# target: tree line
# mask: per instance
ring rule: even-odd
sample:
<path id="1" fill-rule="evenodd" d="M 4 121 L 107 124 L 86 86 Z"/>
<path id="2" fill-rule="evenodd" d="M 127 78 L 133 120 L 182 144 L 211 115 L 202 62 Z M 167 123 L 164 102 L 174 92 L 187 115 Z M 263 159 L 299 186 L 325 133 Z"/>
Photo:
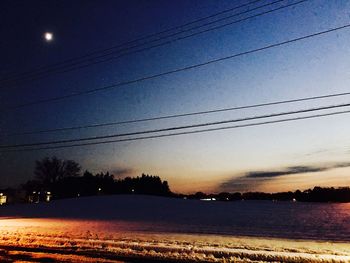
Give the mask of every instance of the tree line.
<path id="1" fill-rule="evenodd" d="M 53 199 L 57 199 L 78 197 L 100 195 L 125 194 L 140 194 L 164 196 L 188 199 L 193 199 L 217 201 L 259 200 L 286 201 L 317 202 L 350 202 L 350 187 L 344 187 L 337 188 L 331 187 L 316 187 L 303 191 L 298 190 L 294 191 L 274 193 L 254 192 L 248 192 L 242 193 L 238 192 L 232 193 L 224 192 L 216 194 L 207 194 L 202 192 L 198 192 L 194 194 L 176 194 L 171 191 L 167 181 L 162 181 L 160 177 L 146 174 L 132 178 L 128 177 L 120 179 L 116 178 L 108 172 L 94 174 L 88 171 L 82 172 L 81 166 L 76 162 L 72 160 L 61 160 L 56 157 L 46 158 L 36 161 L 34 173 L 35 177 L 21 186 L 21 191 L 25 191 L 25 196 L 18 197 L 18 189 L 7 189 L 6 193 L 16 201 L 28 201 L 32 202 L 47 201 Z"/>
<path id="2" fill-rule="evenodd" d="M 274 193 L 254 192 L 238 193 L 240 192 L 232 193 L 224 192 L 217 194 L 206 194 L 202 192 L 197 192 L 197 193 L 185 196 L 184 197 L 191 199 L 211 200 L 226 201 L 249 200 L 259 200 L 282 201 L 289 201 L 312 202 L 350 202 L 350 187 L 341 187 L 337 188 L 331 187 L 319 187 L 317 186 L 312 189 L 308 189 L 304 191 L 297 190 L 293 192 L 291 191 Z"/>
<path id="3" fill-rule="evenodd" d="M 94 174 L 86 170 L 81 176 L 81 167 L 77 162 L 70 160 L 62 160 L 55 157 L 49 158 L 47 157 L 41 160 L 36 161 L 34 173 L 35 173 L 35 178 L 26 182 L 22 187 L 25 191 L 27 196 L 31 196 L 35 195 L 35 200 L 44 199 L 47 194 L 51 194 L 54 199 L 68 198 L 84 196 L 120 194 L 144 194 L 164 196 L 169 196 L 172 194 L 167 181 L 162 181 L 160 177 L 146 174 L 134 178 L 128 177 L 121 179 L 115 179 L 113 175 L 108 172 Z"/>

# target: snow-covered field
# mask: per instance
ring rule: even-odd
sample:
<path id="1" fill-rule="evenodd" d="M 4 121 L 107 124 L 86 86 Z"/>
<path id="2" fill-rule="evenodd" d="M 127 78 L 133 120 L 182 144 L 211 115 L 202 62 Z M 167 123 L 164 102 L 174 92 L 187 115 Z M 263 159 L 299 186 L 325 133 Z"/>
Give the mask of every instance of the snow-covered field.
<path id="1" fill-rule="evenodd" d="M 323 204 L 255 202 L 209 202 L 141 196 L 104 196 L 56 201 L 46 204 L 8 206 L 0 208 L 0 262 L 41 262 L 139 262 L 140 260 L 152 262 L 156 260 L 167 262 L 171 261 L 190 262 L 340 262 L 350 262 L 350 204 Z"/>

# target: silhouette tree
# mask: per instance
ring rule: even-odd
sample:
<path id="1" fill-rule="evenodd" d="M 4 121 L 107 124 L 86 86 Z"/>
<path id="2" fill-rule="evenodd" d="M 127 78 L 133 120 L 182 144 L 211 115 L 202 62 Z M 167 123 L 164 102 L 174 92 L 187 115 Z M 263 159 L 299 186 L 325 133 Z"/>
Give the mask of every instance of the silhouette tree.
<path id="1" fill-rule="evenodd" d="M 81 168 L 79 164 L 74 161 L 70 160 L 62 160 L 55 157 L 49 158 L 47 157 L 39 161 L 36 161 L 35 171 L 36 179 L 45 185 L 50 185 L 56 182 L 61 179 L 68 177 L 75 177 L 79 175 Z"/>
<path id="2" fill-rule="evenodd" d="M 81 168 L 79 164 L 72 160 L 64 160 L 62 163 L 62 173 L 59 178 L 60 179 L 67 177 L 76 177 L 80 175 Z"/>

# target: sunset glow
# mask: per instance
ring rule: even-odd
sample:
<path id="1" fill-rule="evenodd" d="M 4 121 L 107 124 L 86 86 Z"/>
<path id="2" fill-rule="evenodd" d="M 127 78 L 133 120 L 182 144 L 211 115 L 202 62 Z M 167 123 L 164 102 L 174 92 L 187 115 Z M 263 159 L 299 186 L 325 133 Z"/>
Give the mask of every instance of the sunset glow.
<path id="1" fill-rule="evenodd" d="M 0 262 L 56 262 L 79 263 L 173 262 L 230 263 L 236 262 L 343 263 L 350 262 L 350 41 L 350 0 L 98 0 L 2 0 L 0 7 Z"/>
<path id="2" fill-rule="evenodd" d="M 174 75 L 143 82 L 133 86 L 107 91 L 95 96 L 78 97 L 71 101 L 58 102 L 28 109 L 18 109 L 15 115 L 9 114 L 4 117 L 3 133 L 19 132 L 25 126 L 25 131 L 40 130 L 50 127 L 65 127 L 107 122 L 129 120 L 246 105 L 335 93 L 347 92 L 349 63 L 345 54 L 349 54 L 349 29 L 249 55 L 193 70 L 180 75 Z M 78 161 L 85 170 L 115 172 L 126 171 L 119 176 L 136 176 L 143 172 L 156 174 L 169 181 L 174 191 L 220 191 L 220 185 L 245 173 L 257 171 L 272 171 L 293 166 L 318 166 L 324 163 L 345 162 L 349 159 L 348 135 L 350 130 L 347 114 L 322 118 L 205 133 L 76 148 L 36 152 L 8 153 L 1 158 L 2 174 L 2 185 L 15 185 L 27 179 L 31 173 L 34 161 L 43 157 L 55 155 Z M 44 79 L 37 83 L 28 83 L 22 97 L 30 101 L 34 99 L 26 90 L 38 88 L 43 98 L 61 95 L 55 89 L 62 91 L 66 82 L 89 89 L 93 86 L 99 87 L 145 75 L 153 75 L 179 67 L 195 64 L 332 28 L 347 23 L 349 1 L 325 1 L 322 5 L 311 0 L 288 9 L 247 21 L 239 25 L 225 28 L 182 41 L 175 41 L 173 45 L 140 55 L 134 54 L 116 61 L 110 65 L 103 65 L 65 76 L 64 82 Z M 348 96 L 258 108 L 165 120 L 103 127 L 97 131 L 106 134 L 119 133 L 222 119 L 231 119 L 348 102 Z M 317 185 L 330 186 L 349 185 L 349 180 L 344 176 L 350 169 L 345 167 L 341 169 L 331 169 L 317 174 L 301 174 L 296 181 L 294 176 L 280 176 L 246 188 L 232 187 L 241 190 L 274 191 L 303 189 Z M 196 5 L 182 3 L 175 6 L 170 2 L 164 6 L 164 14 L 169 15 L 168 25 L 162 24 L 165 28 L 179 19 L 173 11 L 186 6 L 187 11 L 180 20 L 189 20 L 193 16 L 198 17 Z M 64 29 L 77 37 L 85 37 L 95 41 L 84 41 L 84 45 L 95 46 L 96 36 L 87 34 L 90 20 L 89 15 L 79 19 L 82 30 Z M 211 13 L 233 4 L 229 1 L 224 1 L 217 7 L 214 1 L 208 1 L 203 13 Z M 13 105 L 21 103 L 16 93 L 6 92 L 3 96 L 4 104 Z M 38 135 L 32 134 L 30 139 L 34 141 L 45 141 L 56 137 L 51 132 Z M 114 23 L 120 36 L 130 39 L 129 32 L 122 27 L 122 23 Z M 75 55 L 75 41 L 66 40 L 71 47 L 64 52 L 67 57 Z M 7 138 L 8 143 L 23 142 L 27 139 L 22 136 Z M 148 14 L 143 14 L 151 27 L 159 27 L 158 19 L 148 19 Z M 80 130 L 80 136 L 92 136 L 96 134 L 92 129 Z M 54 52 L 47 54 L 47 60 L 59 60 L 60 54 Z M 133 21 L 133 26 L 144 32 L 141 21 Z M 53 38 L 53 32 L 47 32 L 44 37 L 50 42 Z M 19 169 L 14 169 L 22 159 L 27 163 Z M 107 37 L 107 31 L 101 30 L 101 38 Z M 31 52 L 25 60 L 30 60 Z M 62 109 L 58 114 L 56 107 Z M 121 19 L 128 20 L 123 14 Z M 134 57 L 139 63 L 132 62 Z M 78 136 L 66 134 L 73 138 Z"/>

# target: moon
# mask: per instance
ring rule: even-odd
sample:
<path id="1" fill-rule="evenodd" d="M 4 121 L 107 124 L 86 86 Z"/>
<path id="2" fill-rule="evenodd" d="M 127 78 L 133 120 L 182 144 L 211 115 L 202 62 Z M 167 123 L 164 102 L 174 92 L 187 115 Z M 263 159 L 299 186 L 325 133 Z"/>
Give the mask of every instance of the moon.
<path id="1" fill-rule="evenodd" d="M 50 32 L 46 32 L 44 35 L 44 37 L 46 41 L 47 42 L 51 42 L 53 39 L 53 33 Z"/>

